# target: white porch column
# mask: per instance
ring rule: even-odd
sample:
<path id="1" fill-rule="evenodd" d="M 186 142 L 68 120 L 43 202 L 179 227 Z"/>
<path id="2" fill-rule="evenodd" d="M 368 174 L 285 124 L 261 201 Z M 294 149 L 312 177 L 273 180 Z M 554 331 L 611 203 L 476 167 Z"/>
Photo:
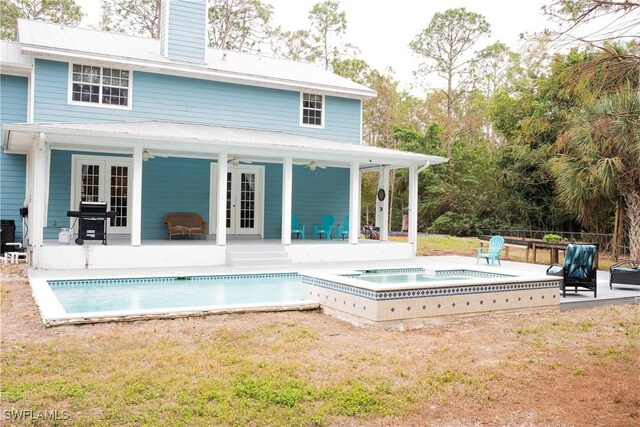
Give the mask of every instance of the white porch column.
<path id="1" fill-rule="evenodd" d="M 358 244 L 360 226 L 360 176 L 359 161 L 352 161 L 350 167 L 350 191 L 349 214 L 349 244 Z"/>
<path id="2" fill-rule="evenodd" d="M 418 191 L 418 175 L 419 173 L 416 166 L 411 166 L 409 169 L 409 195 L 408 218 L 409 222 L 408 227 L 408 242 L 414 245 L 414 256 L 417 251 L 417 223 Z"/>
<path id="3" fill-rule="evenodd" d="M 384 241 L 388 240 L 389 222 L 389 170 L 387 167 L 381 167 L 379 174 L 379 179 L 378 188 L 384 190 L 385 198 L 382 202 L 376 197 L 376 224 L 380 229 L 380 240 Z"/>
<path id="4" fill-rule="evenodd" d="M 216 194 L 217 198 L 216 203 L 216 208 L 217 212 L 216 219 L 216 244 L 219 246 L 226 246 L 226 205 L 227 187 L 228 155 L 225 151 L 222 153 L 218 153 L 217 174 L 217 190 Z"/>
<path id="5" fill-rule="evenodd" d="M 46 186 L 47 181 L 46 176 L 47 167 L 46 162 L 46 147 L 45 134 L 40 132 L 38 141 L 31 147 L 29 166 L 32 168 L 30 174 L 32 178 L 32 191 L 29 209 L 29 216 L 30 222 L 29 227 L 30 238 L 29 242 L 31 246 L 42 246 L 44 238 L 44 232 L 46 212 L 45 213 L 46 205 L 45 199 L 47 192 Z"/>
<path id="6" fill-rule="evenodd" d="M 292 157 L 284 157 L 282 166 L 283 170 L 282 206 L 282 227 L 281 225 L 282 235 L 281 237 L 283 245 L 291 245 L 291 226 L 292 204 Z"/>
<path id="7" fill-rule="evenodd" d="M 132 196 L 131 205 L 132 209 L 131 216 L 131 246 L 137 247 L 141 245 L 141 232 L 142 210 L 142 179 L 143 157 L 143 147 L 137 144 L 133 149 L 133 156 L 132 179 L 131 185 L 132 187 Z"/>

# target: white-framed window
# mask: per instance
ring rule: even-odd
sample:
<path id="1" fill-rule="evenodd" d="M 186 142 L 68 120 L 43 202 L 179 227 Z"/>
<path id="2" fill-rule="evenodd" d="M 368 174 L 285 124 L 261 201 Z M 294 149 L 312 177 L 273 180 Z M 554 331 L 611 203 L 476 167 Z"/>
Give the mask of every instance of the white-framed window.
<path id="1" fill-rule="evenodd" d="M 315 127 L 324 128 L 324 110 L 325 100 L 323 95 L 308 93 L 301 93 L 301 120 L 300 122 L 301 126 Z"/>
<path id="2" fill-rule="evenodd" d="M 79 64 L 70 64 L 70 84 L 69 103 L 116 108 L 131 109 L 131 71 L 107 67 Z"/>

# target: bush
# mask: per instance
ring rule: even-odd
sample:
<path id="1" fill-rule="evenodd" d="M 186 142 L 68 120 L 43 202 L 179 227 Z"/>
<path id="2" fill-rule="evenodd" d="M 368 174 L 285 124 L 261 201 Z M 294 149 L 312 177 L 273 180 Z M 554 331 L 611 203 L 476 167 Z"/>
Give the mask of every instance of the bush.
<path id="1" fill-rule="evenodd" d="M 451 212 L 447 212 L 436 219 L 429 228 L 428 231 L 432 233 L 443 234 L 449 234 L 455 236 L 459 236 L 463 237 L 468 236 L 478 236 L 480 233 L 480 222 L 476 216 Z"/>
<path id="2" fill-rule="evenodd" d="M 551 243 L 556 242 L 560 242 L 562 239 L 562 237 L 556 234 L 545 234 L 543 238 L 543 241 Z"/>

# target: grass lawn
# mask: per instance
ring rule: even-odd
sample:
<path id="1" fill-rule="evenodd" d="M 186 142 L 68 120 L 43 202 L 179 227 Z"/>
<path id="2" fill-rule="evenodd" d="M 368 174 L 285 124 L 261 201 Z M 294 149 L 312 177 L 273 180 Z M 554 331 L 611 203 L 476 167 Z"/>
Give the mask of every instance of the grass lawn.
<path id="1" fill-rule="evenodd" d="M 0 406 L 4 417 L 27 410 L 44 416 L 55 411 L 69 416 L 68 420 L 28 420 L 27 425 L 255 425 L 259 426 L 354 425 L 636 425 L 640 415 L 640 346 L 640 314 L 637 306 L 604 307 L 566 312 L 546 311 L 455 319 L 418 330 L 404 332 L 359 328 L 317 312 L 260 313 L 43 328 L 22 269 L 11 266 L 3 268 L 0 292 L 2 321 Z"/>

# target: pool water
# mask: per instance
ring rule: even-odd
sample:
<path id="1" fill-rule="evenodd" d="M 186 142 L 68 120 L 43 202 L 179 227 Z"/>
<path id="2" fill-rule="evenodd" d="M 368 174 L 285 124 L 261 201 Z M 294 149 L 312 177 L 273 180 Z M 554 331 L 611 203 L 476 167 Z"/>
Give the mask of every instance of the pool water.
<path id="1" fill-rule="evenodd" d="M 359 276 L 358 279 L 378 284 L 401 284 L 422 283 L 446 281 L 462 281 L 480 278 L 477 274 L 471 272 L 469 273 L 462 273 L 440 274 L 436 275 L 432 273 L 416 272 L 410 272 L 408 273 L 379 273 L 373 274 L 369 273 L 365 273 Z M 491 274 L 491 277 L 509 277 L 505 275 Z"/>
<path id="2" fill-rule="evenodd" d="M 302 301 L 301 280 L 297 274 L 276 275 L 211 276 L 176 278 L 167 278 L 123 279 L 64 281 L 50 281 L 49 285 L 67 314 L 98 312 L 154 310 L 165 309 L 185 309 L 190 308 L 289 303 Z"/>

